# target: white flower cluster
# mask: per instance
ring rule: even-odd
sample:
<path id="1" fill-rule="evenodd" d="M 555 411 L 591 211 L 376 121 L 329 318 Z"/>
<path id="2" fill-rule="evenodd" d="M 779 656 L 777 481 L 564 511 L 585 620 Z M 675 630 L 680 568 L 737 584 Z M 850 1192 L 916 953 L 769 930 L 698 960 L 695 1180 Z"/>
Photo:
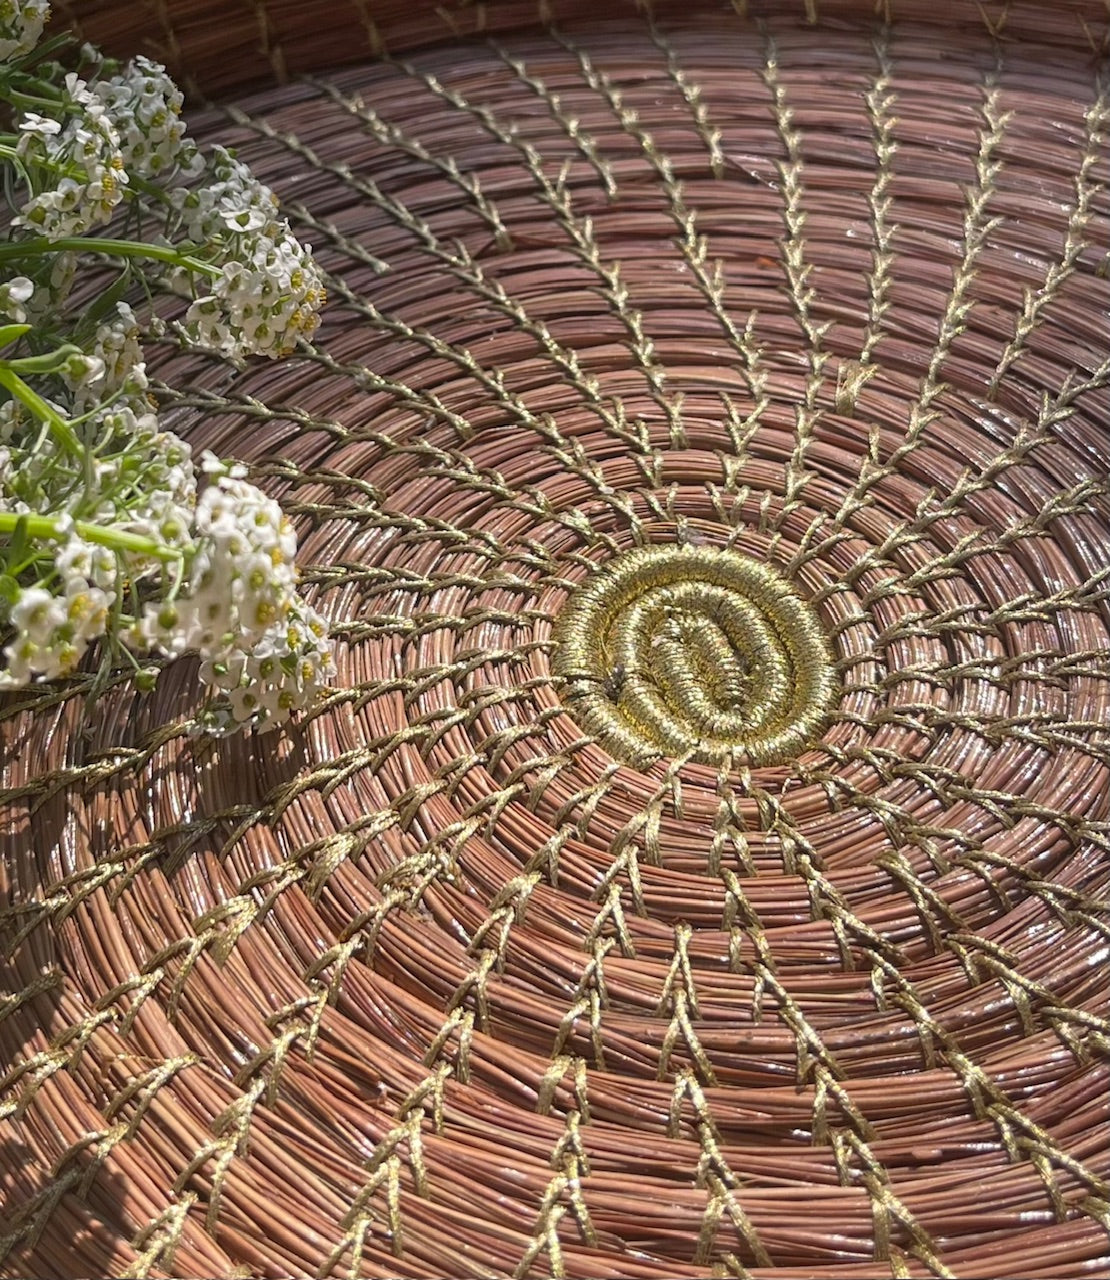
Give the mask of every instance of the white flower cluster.
<path id="1" fill-rule="evenodd" d="M 26 588 L 10 611 L 15 635 L 4 651 L 8 669 L 0 673 L 0 688 L 24 686 L 34 677 L 50 679 L 71 674 L 91 642 L 104 635 L 115 594 L 93 585 L 78 572 L 72 572 L 60 594 L 38 586 Z"/>
<path id="2" fill-rule="evenodd" d="M 125 66 L 119 74 L 94 81 L 90 89 L 101 102 L 119 137 L 122 157 L 129 175 L 148 180 L 163 179 L 176 171 L 190 177 L 198 176 L 204 168 L 204 158 L 194 143 L 185 137 L 186 127 L 180 117 L 184 102 L 182 93 L 161 65 L 143 57 L 137 57 Z"/>
<path id="3" fill-rule="evenodd" d="M 47 680 L 71 674 L 91 644 L 105 634 L 117 597 L 119 567 L 115 553 L 80 536 L 72 515 L 64 511 L 54 517 L 58 541 L 54 544 L 52 577 L 23 588 L 9 606 L 8 627 L 13 633 L 3 652 L 7 668 L 0 672 L 0 689 L 24 686 L 34 679 Z M 0 446 L 0 510 L 33 516 L 49 504 L 43 499 L 41 477 L 57 467 L 56 453 L 47 441 L 30 453 L 14 445 Z M 10 403 L 5 404 L 0 439 L 11 440 L 20 414 L 11 412 Z"/>
<path id="4" fill-rule="evenodd" d="M 19 120 L 21 136 L 18 153 L 37 178 L 38 192 L 27 202 L 14 222 L 55 240 L 75 235 L 109 220 L 132 178 L 152 182 L 176 175 L 189 179 L 198 177 L 204 170 L 204 156 L 187 135 L 181 116 L 184 97 L 162 65 L 138 56 L 113 75 L 100 75 L 89 83 L 72 73 L 66 77 L 65 92 L 52 116 L 29 112 Z"/>
<path id="5" fill-rule="evenodd" d="M 311 337 L 319 324 L 319 310 L 325 296 L 322 280 L 308 251 L 289 236 L 275 242 L 259 236 L 243 259 L 224 265 L 211 293 L 194 301 L 186 314 L 185 331 L 192 344 L 231 356 L 262 355 L 278 359 L 293 352 L 299 337 Z"/>
<path id="6" fill-rule="evenodd" d="M 111 550 L 87 539 L 90 512 L 79 512 L 80 525 L 69 512 L 57 519 L 52 571 L 21 591 L 7 613 L 11 637 L 3 652 L 8 668 L 0 674 L 0 689 L 70 675 L 89 647 L 114 623 L 137 652 L 157 651 L 171 658 L 193 650 L 201 654 L 201 678 L 212 687 L 213 698 L 203 717 L 208 729 L 273 728 L 287 720 L 291 713 L 308 705 L 335 670 L 325 619 L 296 592 L 295 533 L 277 504 L 244 479 L 241 467 L 229 468 L 209 454 L 202 461 L 209 480 L 198 492 L 189 446 L 171 433 L 157 432 L 154 414 L 138 418 L 124 409 L 105 427 L 149 437 L 152 473 L 143 477 L 144 501 L 101 505 L 95 527 L 136 535 L 181 551 L 180 573 L 161 579 L 162 592 L 133 613 L 127 584 L 159 583 L 161 560 L 138 551 Z M 36 508 L 14 495 L 20 486 L 13 482 L 22 461 L 16 450 L 0 446 L 0 509 L 32 513 Z M 121 458 L 114 458 L 115 472 L 105 487 L 123 495 Z"/>
<path id="7" fill-rule="evenodd" d="M 197 244 L 214 243 L 225 245 L 226 259 L 209 293 L 195 299 L 186 314 L 184 330 L 193 344 L 234 357 L 258 353 L 277 359 L 292 352 L 299 337 L 310 337 L 318 325 L 318 312 L 326 297 L 322 277 L 308 247 L 302 246 L 278 212 L 276 196 L 225 149 L 215 148 L 211 172 L 215 180 L 199 190 L 181 188 L 170 194 L 188 238 Z"/>
<path id="8" fill-rule="evenodd" d="M 299 339 L 314 334 L 326 296 L 322 276 L 309 247 L 302 245 L 280 213 L 275 195 L 226 149 L 217 147 L 206 157 L 186 134 L 181 115 L 183 95 L 160 64 L 139 57 L 116 71 L 102 63 L 89 82 L 70 72 L 53 114 L 25 113 L 20 119 L 17 152 L 32 189 L 12 225 L 55 242 L 109 222 L 123 199 L 140 200 L 165 226 L 159 237 L 163 247 L 185 236 L 180 263 L 166 271 L 170 286 L 192 299 L 180 330 L 190 344 L 235 358 L 257 355 L 278 358 L 293 352 Z"/>
<path id="9" fill-rule="evenodd" d="M 48 318 L 62 308 L 68 300 L 76 278 L 78 262 L 78 254 L 68 252 L 53 252 L 49 255 L 27 260 L 22 265 L 27 274 L 24 278 L 31 287 L 27 297 L 22 304 L 25 322 L 34 324 Z"/>
<path id="10" fill-rule="evenodd" d="M 172 654 L 195 650 L 202 656 L 201 678 L 226 694 L 228 722 L 275 726 L 309 701 L 335 669 L 325 621 L 296 592 L 294 531 L 276 503 L 244 480 L 241 468 L 227 469 L 209 454 L 203 462 L 211 480 L 195 505 L 195 541 L 187 581 L 178 600 L 148 605 L 134 632 L 139 643 Z"/>
<path id="11" fill-rule="evenodd" d="M 49 435 L 36 431 L 33 418 L 23 405 L 9 400 L 0 405 L 0 512 L 59 516 L 65 521 L 79 520 L 133 532 L 156 543 L 183 546 L 196 498 L 196 483 L 188 444 L 172 433 L 161 431 L 156 414 L 119 403 L 103 405 L 91 413 L 87 424 L 88 435 L 97 442 L 91 454 L 71 456 Z M 137 579 L 143 566 L 157 566 L 157 560 L 131 558 L 131 578 Z M 44 400 L 53 411 L 64 413 L 62 405 Z"/>
<path id="12" fill-rule="evenodd" d="M 177 187 L 169 193 L 171 202 L 178 214 L 181 228 L 189 240 L 198 245 L 224 237 L 229 233 L 247 234 L 260 232 L 268 238 L 276 238 L 281 228 L 278 202 L 272 190 L 258 180 L 251 170 L 224 147 L 216 146 L 212 150 L 208 164 L 209 181 L 201 188 Z"/>
<path id="13" fill-rule="evenodd" d="M 0 0 L 0 61 L 16 60 L 23 57 L 37 45 L 50 14 L 50 7 L 47 0 Z"/>
<path id="14" fill-rule="evenodd" d="M 15 103 L 33 98 L 38 109 L 16 119 L 17 141 L 4 175 L 6 195 L 26 183 L 26 197 L 14 210 L 0 291 L 0 323 L 31 324 L 33 332 L 0 350 L 5 375 L 0 405 L 0 689 L 71 676 L 93 643 L 103 639 L 106 660 L 130 662 L 147 685 L 153 670 L 138 671 L 141 655 L 198 653 L 209 696 L 197 724 L 218 731 L 276 726 L 310 702 L 335 669 L 326 623 L 297 591 L 295 532 L 277 504 L 246 480 L 246 471 L 205 454 L 198 469 L 187 442 L 161 428 L 148 383 L 139 319 L 114 289 L 75 315 L 71 287 L 82 260 L 67 241 L 130 211 L 142 216 L 120 221 L 113 236 L 151 229 L 150 240 L 97 239 L 97 253 L 123 262 L 120 292 L 134 279 L 135 262 L 155 260 L 168 283 L 191 303 L 176 332 L 188 342 L 233 356 L 284 356 L 316 328 L 325 290 L 319 269 L 280 213 L 274 193 L 222 147 L 206 156 L 185 134 L 182 95 L 161 65 L 139 57 L 122 68 L 86 45 L 81 52 L 84 79 L 47 60 L 26 68 L 14 61 L 33 49 L 48 13 L 45 2 L 0 0 L 0 71 Z M 163 336 L 167 326 L 155 314 L 148 327 Z"/>
<path id="15" fill-rule="evenodd" d="M 141 401 L 148 384 L 138 322 L 131 307 L 120 301 L 116 306 L 117 318 L 99 325 L 83 356 L 74 361 L 72 367 L 63 370 L 63 377 L 73 394 L 73 408 L 78 413 L 83 413 L 105 399 L 121 399 L 124 404 Z"/>
<path id="16" fill-rule="evenodd" d="M 61 120 L 31 112 L 21 117 L 17 155 L 25 168 L 46 183 L 25 205 L 12 223 L 53 240 L 75 236 L 109 221 L 129 182 L 120 145 L 120 138 L 101 100 L 73 72 L 66 76 Z"/>

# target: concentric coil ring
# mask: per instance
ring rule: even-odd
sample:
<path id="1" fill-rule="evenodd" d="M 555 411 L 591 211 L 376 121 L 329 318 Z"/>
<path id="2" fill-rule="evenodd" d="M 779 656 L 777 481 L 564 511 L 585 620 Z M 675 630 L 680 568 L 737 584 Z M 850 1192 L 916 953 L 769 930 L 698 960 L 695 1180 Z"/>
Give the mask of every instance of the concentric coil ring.
<path id="1" fill-rule="evenodd" d="M 700 546 L 636 548 L 606 564 L 570 599 L 557 625 L 554 671 L 568 681 L 565 695 L 573 715 L 617 757 L 641 765 L 660 752 L 705 763 L 774 764 L 798 754 L 817 736 L 838 685 L 829 646 L 811 609 L 772 567 L 734 552 Z"/>

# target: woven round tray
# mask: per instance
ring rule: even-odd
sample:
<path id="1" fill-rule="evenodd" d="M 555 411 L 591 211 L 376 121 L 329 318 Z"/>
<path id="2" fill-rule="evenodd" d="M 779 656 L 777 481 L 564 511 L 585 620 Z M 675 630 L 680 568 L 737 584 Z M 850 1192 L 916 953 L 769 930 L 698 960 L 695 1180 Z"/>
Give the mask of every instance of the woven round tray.
<path id="1" fill-rule="evenodd" d="M 275 190 L 332 277 L 316 345 L 282 364 L 244 369 L 159 348 L 153 362 L 170 423 L 199 446 L 241 457 L 298 522 L 305 592 L 333 623 L 341 679 L 318 712 L 274 736 L 204 742 L 182 732 L 198 688 L 188 660 L 166 668 L 152 695 L 121 681 L 91 704 L 83 681 L 2 701 L 5 999 L 0 1005 L 0 1267 L 5 1276 L 806 1277 L 1110 1275 L 1107 958 L 1110 935 L 1110 369 L 1108 12 L 1100 3 L 621 4 L 328 4 L 59 4 L 85 37 L 162 58 L 215 97 L 192 130 L 233 146 Z"/>

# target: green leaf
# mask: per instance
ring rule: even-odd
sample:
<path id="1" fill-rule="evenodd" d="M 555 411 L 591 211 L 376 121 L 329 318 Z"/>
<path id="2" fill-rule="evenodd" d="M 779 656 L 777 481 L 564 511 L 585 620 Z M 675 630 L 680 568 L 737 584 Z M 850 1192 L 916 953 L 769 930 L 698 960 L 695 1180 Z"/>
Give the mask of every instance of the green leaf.
<path id="1" fill-rule="evenodd" d="M 30 331 L 32 326 L 28 324 L 12 324 L 0 326 L 0 348 L 16 341 Z"/>
<path id="2" fill-rule="evenodd" d="M 83 456 L 84 448 L 77 436 L 71 423 L 17 375 L 12 365 L 23 365 L 22 361 L 14 362 L 0 359 L 0 386 L 9 392 L 13 398 L 24 404 L 38 420 L 48 425 L 52 434 L 72 457 Z M 4 520 L 7 513 L 0 512 L 0 523 Z"/>
<path id="3" fill-rule="evenodd" d="M 11 560 L 17 564 L 21 561 L 25 554 L 28 540 L 28 526 L 27 519 L 24 515 L 16 524 L 10 538 Z"/>
<path id="4" fill-rule="evenodd" d="M 33 67 L 41 69 L 43 64 L 56 54 L 62 52 L 77 44 L 73 34 L 66 32 L 49 37 L 42 41 L 20 61 L 21 67 L 28 70 Z M 57 69 L 64 74 L 64 68 Z M 48 78 L 53 81 L 54 76 Z"/>
<path id="5" fill-rule="evenodd" d="M 116 313 L 116 304 L 123 299 L 131 281 L 132 272 L 130 265 L 126 263 L 114 283 L 98 297 L 86 310 L 83 319 L 94 328 L 107 317 L 115 318 Z"/>

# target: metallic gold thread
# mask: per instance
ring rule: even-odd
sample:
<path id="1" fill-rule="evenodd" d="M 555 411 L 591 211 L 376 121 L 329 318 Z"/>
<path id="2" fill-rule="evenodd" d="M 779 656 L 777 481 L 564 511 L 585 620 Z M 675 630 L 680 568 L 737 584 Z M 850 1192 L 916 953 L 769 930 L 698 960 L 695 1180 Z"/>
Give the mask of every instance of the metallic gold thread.
<path id="1" fill-rule="evenodd" d="M 564 698 L 573 715 L 618 758 L 636 765 L 661 754 L 687 757 L 705 763 L 729 762 L 757 766 L 779 763 L 796 755 L 819 736 L 838 690 L 833 655 L 815 613 L 783 576 L 766 564 L 731 550 L 684 546 L 636 548 L 607 563 L 571 596 L 555 627 L 554 672 L 565 681 Z"/>

